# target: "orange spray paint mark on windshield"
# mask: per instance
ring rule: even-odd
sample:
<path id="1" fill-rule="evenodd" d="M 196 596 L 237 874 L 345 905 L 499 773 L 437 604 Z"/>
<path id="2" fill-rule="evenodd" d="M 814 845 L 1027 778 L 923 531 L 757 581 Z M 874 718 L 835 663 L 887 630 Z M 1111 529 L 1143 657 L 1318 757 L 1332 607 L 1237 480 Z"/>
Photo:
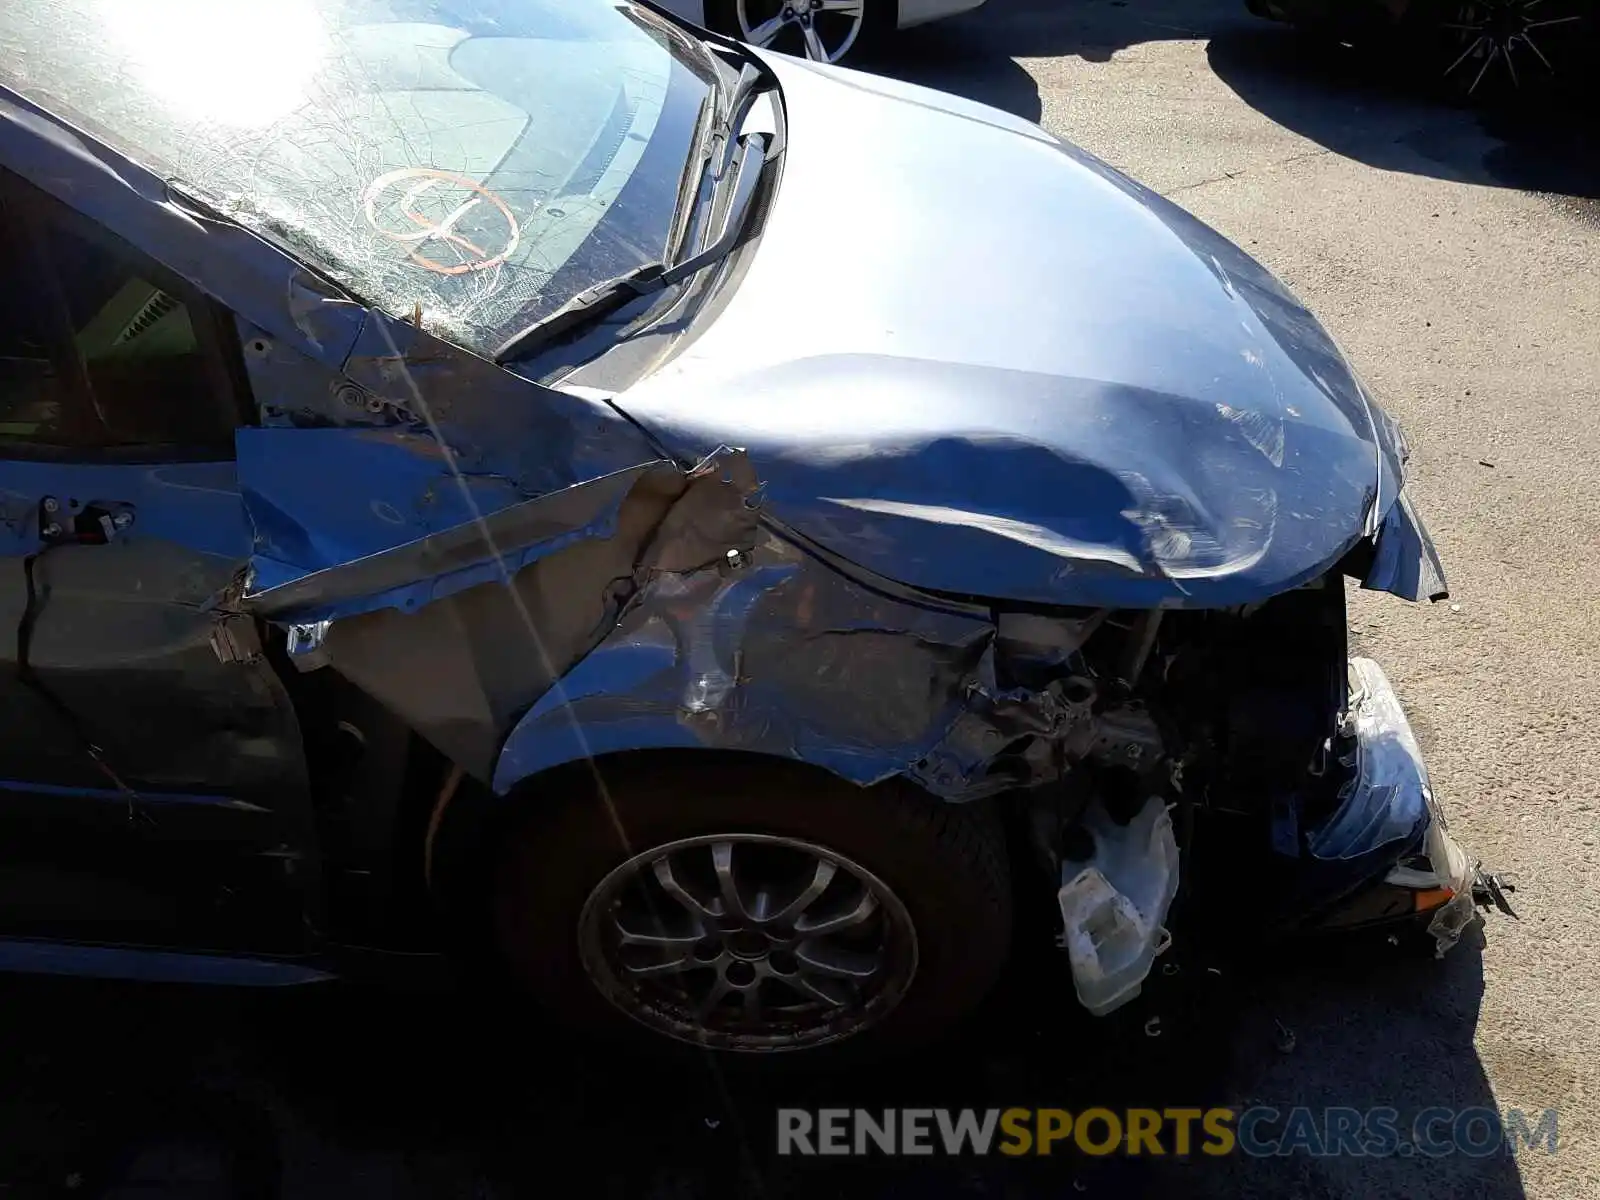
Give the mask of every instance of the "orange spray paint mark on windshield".
<path id="1" fill-rule="evenodd" d="M 515 251 L 520 239 L 520 225 L 507 204 L 499 196 L 469 178 L 433 168 L 402 168 L 377 177 L 365 189 L 362 202 L 365 219 L 378 234 L 407 247 L 410 259 L 427 270 L 446 275 L 459 275 L 500 265 Z M 486 203 L 497 216 L 486 223 L 478 220 L 470 238 L 458 230 L 465 219 Z M 456 261 L 444 261 L 432 255 L 434 246 L 454 249 Z M 494 227 L 503 222 L 503 230 Z"/>

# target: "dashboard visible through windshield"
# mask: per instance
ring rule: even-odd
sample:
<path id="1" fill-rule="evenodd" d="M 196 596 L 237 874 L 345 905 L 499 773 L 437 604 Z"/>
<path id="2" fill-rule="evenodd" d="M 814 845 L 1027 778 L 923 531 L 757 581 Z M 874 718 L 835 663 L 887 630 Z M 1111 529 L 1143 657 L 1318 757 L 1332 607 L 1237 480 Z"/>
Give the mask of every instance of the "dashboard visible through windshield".
<path id="1" fill-rule="evenodd" d="M 404 316 L 420 308 L 427 328 L 482 353 L 593 283 L 663 259 L 669 250 L 680 187 L 715 80 L 712 67 L 655 16 L 623 0 L 275 0 L 270 6 L 209 0 L 42 0 L 0 11 L 0 81 L 38 104 L 61 113 L 249 228 L 280 242 L 372 304 Z"/>

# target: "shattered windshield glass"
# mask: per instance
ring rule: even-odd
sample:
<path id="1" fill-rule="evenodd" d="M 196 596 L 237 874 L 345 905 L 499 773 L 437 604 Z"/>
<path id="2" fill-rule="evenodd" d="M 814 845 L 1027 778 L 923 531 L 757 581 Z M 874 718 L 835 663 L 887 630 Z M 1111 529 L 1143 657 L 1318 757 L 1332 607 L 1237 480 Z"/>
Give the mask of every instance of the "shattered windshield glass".
<path id="1" fill-rule="evenodd" d="M 483 353 L 595 282 L 665 258 L 681 183 L 715 76 L 688 41 L 627 0 L 281 0 L 249 5 L 221 0 L 38 0 L 0 7 L 0 82 L 93 134 L 332 276 L 365 300 L 400 316 L 420 310 L 429 329 Z"/>

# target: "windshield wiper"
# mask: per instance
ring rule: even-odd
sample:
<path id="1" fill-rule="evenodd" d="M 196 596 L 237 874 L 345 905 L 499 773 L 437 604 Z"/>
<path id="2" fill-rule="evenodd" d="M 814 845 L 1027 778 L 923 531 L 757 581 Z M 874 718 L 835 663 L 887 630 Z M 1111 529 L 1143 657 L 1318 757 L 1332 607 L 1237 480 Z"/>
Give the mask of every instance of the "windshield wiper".
<path id="1" fill-rule="evenodd" d="M 764 163 L 768 157 L 769 138 L 767 134 L 752 134 L 741 139 L 732 191 L 720 233 L 715 240 L 693 255 L 673 265 L 652 263 L 583 290 L 544 318 L 509 338 L 495 353 L 494 362 L 503 363 L 520 358 L 578 328 L 597 321 L 641 297 L 678 284 L 731 252 L 739 242 Z"/>

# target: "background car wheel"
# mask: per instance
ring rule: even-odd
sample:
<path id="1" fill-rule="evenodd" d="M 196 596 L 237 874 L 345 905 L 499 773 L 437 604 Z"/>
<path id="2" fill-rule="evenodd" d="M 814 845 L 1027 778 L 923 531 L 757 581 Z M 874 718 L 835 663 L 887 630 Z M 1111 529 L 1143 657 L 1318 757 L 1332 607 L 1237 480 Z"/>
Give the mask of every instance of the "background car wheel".
<path id="1" fill-rule="evenodd" d="M 896 0 L 708 0 L 707 17 L 713 28 L 756 46 L 819 61 L 834 62 L 854 60 L 881 47 L 898 22 Z"/>
<path id="2" fill-rule="evenodd" d="M 1432 70 L 1450 96 L 1479 105 L 1550 97 L 1552 93 L 1575 85 L 1584 59 L 1592 70 L 1597 27 L 1592 0 L 1430 0 L 1413 6 L 1407 16 L 1411 33 L 1422 42 Z"/>
<path id="3" fill-rule="evenodd" d="M 761 765 L 718 763 L 689 772 L 608 774 L 609 800 L 592 794 L 565 802 L 530 797 L 531 813 L 510 839 L 496 879 L 495 921 L 498 944 L 517 981 L 567 1020 L 613 1036 L 649 1035 L 659 1051 L 680 1044 L 736 1053 L 808 1052 L 806 1056 L 901 1050 L 942 1033 L 984 997 L 1005 961 L 1010 936 L 1011 896 L 1001 826 L 988 807 L 944 805 L 901 785 L 862 790 L 820 773 Z"/>

